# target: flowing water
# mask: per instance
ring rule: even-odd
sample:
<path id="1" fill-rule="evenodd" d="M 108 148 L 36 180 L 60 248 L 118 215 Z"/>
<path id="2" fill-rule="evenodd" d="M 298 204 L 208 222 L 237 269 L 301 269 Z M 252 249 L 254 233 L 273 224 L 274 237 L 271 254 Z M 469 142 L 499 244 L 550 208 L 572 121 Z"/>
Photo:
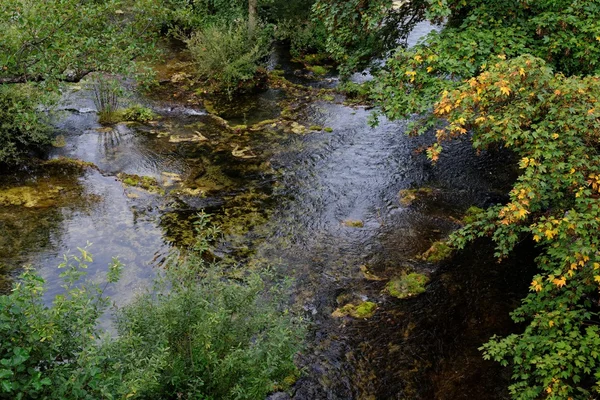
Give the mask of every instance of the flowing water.
<path id="1" fill-rule="evenodd" d="M 89 269 L 91 278 L 101 281 L 108 262 L 115 255 L 126 265 L 124 278 L 108 293 L 121 305 L 136 292 L 147 287 L 168 255 L 193 243 L 193 223 L 200 211 L 210 212 L 227 234 L 216 255 L 241 257 L 249 265 L 271 265 L 282 275 L 296 279 L 291 299 L 313 323 L 307 349 L 297 360 L 306 372 L 293 389 L 295 399 L 414 399 L 505 398 L 506 371 L 482 360 L 477 348 L 494 333 L 504 334 L 514 329 L 507 315 L 528 287 L 532 254 L 526 244 L 513 259 L 498 265 L 493 259 L 489 243 L 479 242 L 447 262 L 435 264 L 417 260 L 417 256 L 460 225 L 459 220 L 470 205 L 485 206 L 502 200 L 515 176 L 508 163 L 509 155 L 501 150 L 475 155 L 467 141 L 453 143 L 434 167 L 419 151 L 432 137 L 409 138 L 403 134 L 407 123 L 382 121 L 376 129 L 367 126 L 368 110 L 316 98 L 296 104 L 296 121 L 306 127 L 296 132 L 288 125 L 273 123 L 248 132 L 231 129 L 201 108 L 162 100 L 139 98 L 162 116 L 149 124 L 121 124 L 108 128 L 99 125 L 90 93 L 85 87 L 73 87 L 62 103 L 55 127 L 65 138 L 66 146 L 52 150 L 50 158 L 65 156 L 91 162 L 98 167 L 79 172 L 39 169 L 8 174 L 0 184 L 0 192 L 20 187 L 58 191 L 59 197 L 26 205 L 0 206 L 1 254 L 0 272 L 5 278 L 16 274 L 23 264 L 33 264 L 50 284 L 49 298 L 60 290 L 56 267 L 63 254 L 91 242 L 94 260 Z M 239 99 L 220 113 L 232 125 L 248 125 L 277 117 L 288 104 L 285 91 L 271 89 Z M 417 271 L 432 278 L 425 294 L 401 301 L 384 294 L 385 281 L 406 271 Z M 374 316 L 366 320 L 331 317 L 333 310 L 352 300 L 370 300 L 379 306 Z M 118 173 L 154 177 L 164 193 L 157 194 L 123 185 Z M 410 205 L 401 205 L 399 191 L 424 187 L 430 188 Z M 294 64 L 283 64 L 291 77 Z M 346 221 L 361 221 L 355 228 Z M 328 130 L 305 129 L 317 125 Z M 324 86 L 336 83 L 330 78 Z"/>

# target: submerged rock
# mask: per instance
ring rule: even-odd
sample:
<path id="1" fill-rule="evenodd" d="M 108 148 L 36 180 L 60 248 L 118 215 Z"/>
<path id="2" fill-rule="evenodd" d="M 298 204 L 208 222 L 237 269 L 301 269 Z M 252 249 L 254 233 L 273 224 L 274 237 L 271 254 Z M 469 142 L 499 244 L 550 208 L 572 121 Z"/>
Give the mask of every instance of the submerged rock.
<path id="1" fill-rule="evenodd" d="M 430 195 L 433 193 L 433 189 L 429 188 L 420 188 L 418 189 L 404 189 L 399 192 L 399 198 L 400 204 L 407 207 L 413 204 L 417 200 L 422 197 Z"/>
<path id="2" fill-rule="evenodd" d="M 413 273 L 400 276 L 389 281 L 385 288 L 386 292 L 392 296 L 401 299 L 412 297 L 425 292 L 425 285 L 429 282 L 429 278 L 423 274 Z"/>

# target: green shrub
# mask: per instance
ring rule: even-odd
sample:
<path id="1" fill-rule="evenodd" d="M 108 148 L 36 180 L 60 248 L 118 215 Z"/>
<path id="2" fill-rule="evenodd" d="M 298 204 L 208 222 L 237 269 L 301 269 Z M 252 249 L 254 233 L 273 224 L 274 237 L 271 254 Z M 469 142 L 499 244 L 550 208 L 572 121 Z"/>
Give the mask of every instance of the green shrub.
<path id="1" fill-rule="evenodd" d="M 243 82 L 252 80 L 255 76 L 259 67 L 268 54 L 270 45 L 268 32 L 263 28 L 251 38 L 248 33 L 247 24 L 243 22 L 234 25 L 221 23 L 211 24 L 193 34 L 187 43 L 195 63 L 197 73 L 203 78 L 214 82 L 219 89 L 231 93 Z"/>
<path id="2" fill-rule="evenodd" d="M 45 398 L 51 399 L 104 398 L 105 391 L 114 379 L 99 346 L 100 333 L 96 326 L 98 319 L 109 303 L 100 286 L 91 284 L 78 287 L 74 284 L 83 276 L 84 270 L 92 259 L 86 249 L 80 249 L 80 256 L 68 256 L 59 267 L 66 270 L 61 275 L 64 281 L 65 294 L 56 296 L 50 308 L 43 304 L 44 281 L 30 269 L 26 269 L 10 295 L 0 297 L 0 398 L 24 399 Z M 108 274 L 108 282 L 115 282 L 119 276 L 122 265 L 114 259 Z"/>
<path id="3" fill-rule="evenodd" d="M 121 111 L 121 116 L 123 120 L 128 121 L 132 121 L 139 122 L 143 123 L 148 122 L 156 118 L 156 114 L 152 110 L 139 104 L 135 104 Z"/>
<path id="4" fill-rule="evenodd" d="M 100 286 L 88 283 L 76 286 L 92 258 L 85 248 L 79 257 L 66 257 L 62 266 L 65 293 L 57 296 L 50 307 L 43 306 L 44 281 L 30 270 L 25 272 L 10 295 L 0 297 L 0 397 L 19 399 L 88 399 L 111 398 L 178 399 L 263 399 L 271 391 L 286 389 L 299 375 L 292 359 L 299 349 L 304 335 L 303 322 L 281 307 L 285 286 L 268 285 L 258 273 L 236 273 L 237 279 L 229 278 L 222 269 L 205 261 L 209 243 L 219 231 L 206 227 L 206 218 L 201 218 L 199 226 L 204 232 L 197 242 L 193 253 L 184 261 L 175 261 L 167 270 L 163 279 L 157 281 L 153 292 L 136 297 L 133 302 L 117 311 L 116 325 L 119 335 L 115 338 L 103 336 L 97 326 L 98 319 L 109 303 Z M 108 274 L 108 283 L 117 282 L 122 266 L 114 259 Z"/>
<path id="5" fill-rule="evenodd" d="M 324 25 L 318 21 L 286 20 L 278 24 L 278 28 L 275 34 L 277 40 L 289 41 L 290 45 L 290 53 L 295 58 L 301 58 L 309 64 L 314 65 L 322 62 L 328 60 L 326 49 L 326 43 L 327 35 Z M 313 57 L 305 60 L 304 59 L 306 55 L 313 55 Z"/>
<path id="6" fill-rule="evenodd" d="M 38 107 L 40 99 L 39 94 L 29 87 L 25 85 L 12 86 L 6 85 L 0 85 L 0 163 L 17 163 L 29 149 L 38 149 L 50 143 L 50 131 L 43 115 L 39 112 Z"/>

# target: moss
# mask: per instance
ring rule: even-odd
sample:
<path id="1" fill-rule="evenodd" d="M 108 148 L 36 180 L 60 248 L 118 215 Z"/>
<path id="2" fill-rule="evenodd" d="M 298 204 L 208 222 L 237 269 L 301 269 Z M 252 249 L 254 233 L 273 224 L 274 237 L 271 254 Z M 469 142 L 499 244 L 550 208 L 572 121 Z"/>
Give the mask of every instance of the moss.
<path id="1" fill-rule="evenodd" d="M 59 157 L 59 158 L 48 160 L 43 162 L 43 167 L 55 168 L 59 169 L 63 171 L 81 172 L 87 169 L 98 169 L 98 167 L 93 163 L 71 158 L 65 157 Z"/>
<path id="2" fill-rule="evenodd" d="M 64 135 L 58 135 L 52 140 L 51 145 L 56 148 L 61 148 L 66 146 L 66 140 Z"/>
<path id="3" fill-rule="evenodd" d="M 272 125 L 277 123 L 280 121 L 277 119 L 268 119 L 266 120 L 261 121 L 257 123 L 256 123 L 250 127 L 250 130 L 259 130 L 263 128 L 268 125 Z"/>
<path id="4" fill-rule="evenodd" d="M 338 318 L 348 316 L 359 319 L 364 319 L 372 317 L 375 313 L 377 309 L 376 303 L 368 301 L 364 301 L 357 304 L 350 303 L 342 307 L 335 310 L 332 314 L 332 316 Z"/>
<path id="5" fill-rule="evenodd" d="M 64 188 L 60 186 L 44 185 L 40 185 L 35 187 L 27 186 L 12 187 L 7 189 L 0 190 L 0 206 L 22 206 L 28 208 L 41 208 L 50 207 L 56 205 Z"/>
<path id="6" fill-rule="evenodd" d="M 117 176 L 122 182 L 125 186 L 135 187 L 143 189 L 149 192 L 163 195 L 165 193 L 164 189 L 160 186 L 158 182 L 155 178 L 147 176 L 141 176 L 133 174 L 119 173 Z"/>
<path id="7" fill-rule="evenodd" d="M 333 95 L 325 94 L 323 95 L 321 95 L 320 98 L 325 101 L 331 102 L 335 100 L 335 97 Z"/>
<path id="8" fill-rule="evenodd" d="M 463 222 L 466 224 L 470 224 L 477 221 L 478 220 L 477 216 L 483 212 L 484 210 L 481 208 L 474 206 L 472 206 L 467 209 L 464 217 L 463 218 Z"/>
<path id="9" fill-rule="evenodd" d="M 333 128 L 329 127 L 325 127 L 323 130 L 326 132 L 330 133 L 333 132 Z"/>
<path id="10" fill-rule="evenodd" d="M 322 131 L 323 129 L 324 128 L 318 125 L 313 125 L 309 127 L 310 130 L 315 131 Z"/>
<path id="11" fill-rule="evenodd" d="M 244 131 L 248 129 L 248 126 L 246 125 L 237 125 L 232 127 L 232 129 L 235 131 Z"/>
<path id="12" fill-rule="evenodd" d="M 354 228 L 363 228 L 364 226 L 364 222 L 360 220 L 344 220 L 342 223 L 344 226 Z"/>
<path id="13" fill-rule="evenodd" d="M 444 241 L 435 241 L 432 245 L 428 250 L 419 257 L 421 259 L 430 262 L 438 262 L 446 259 L 450 257 L 453 253 L 453 249 Z"/>
<path id="14" fill-rule="evenodd" d="M 308 66 L 308 69 L 316 75 L 324 75 L 328 73 L 328 69 L 322 66 L 316 65 L 312 66 Z"/>
<path id="15" fill-rule="evenodd" d="M 393 279 L 388 282 L 385 289 L 391 296 L 402 299 L 420 294 L 426 290 L 425 285 L 429 282 L 429 278 L 424 275 L 416 273 L 412 273 Z"/>

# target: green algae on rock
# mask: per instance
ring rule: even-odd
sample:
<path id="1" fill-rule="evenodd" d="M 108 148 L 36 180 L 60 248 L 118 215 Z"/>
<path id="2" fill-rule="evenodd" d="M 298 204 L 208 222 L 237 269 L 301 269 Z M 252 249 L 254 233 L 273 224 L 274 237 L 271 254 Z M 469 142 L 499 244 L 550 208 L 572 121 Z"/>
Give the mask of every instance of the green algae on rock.
<path id="1" fill-rule="evenodd" d="M 39 208 L 50 207 L 56 205 L 61 193 L 65 188 L 61 186 L 45 185 L 39 185 L 37 186 L 21 186 L 0 190 L 0 206 L 22 206 L 28 208 Z"/>
<path id="2" fill-rule="evenodd" d="M 140 188 L 148 192 L 157 194 L 164 195 L 165 191 L 159 184 L 156 178 L 151 177 L 147 176 L 141 176 L 133 174 L 119 173 L 117 176 L 121 181 L 124 185 L 132 187 Z"/>
<path id="3" fill-rule="evenodd" d="M 387 283 L 385 289 L 387 293 L 396 298 L 402 299 L 418 295 L 425 291 L 425 285 L 429 282 L 429 278 L 425 275 L 416 273 L 409 273 L 393 279 Z"/>
<path id="4" fill-rule="evenodd" d="M 338 318 L 348 316 L 359 319 L 364 319 L 372 317 L 375 313 L 377 309 L 376 303 L 368 301 L 364 301 L 357 304 L 351 303 L 347 304 L 344 306 L 335 310 L 332 314 L 333 317 Z"/>
<path id="5" fill-rule="evenodd" d="M 342 221 L 342 223 L 345 227 L 356 228 L 363 228 L 364 226 L 364 222 L 360 220 L 351 220 L 350 219 Z"/>
<path id="6" fill-rule="evenodd" d="M 430 262 L 439 262 L 449 258 L 453 252 L 452 246 L 451 248 L 446 241 L 435 241 L 429 249 L 418 257 L 423 260 Z"/>

